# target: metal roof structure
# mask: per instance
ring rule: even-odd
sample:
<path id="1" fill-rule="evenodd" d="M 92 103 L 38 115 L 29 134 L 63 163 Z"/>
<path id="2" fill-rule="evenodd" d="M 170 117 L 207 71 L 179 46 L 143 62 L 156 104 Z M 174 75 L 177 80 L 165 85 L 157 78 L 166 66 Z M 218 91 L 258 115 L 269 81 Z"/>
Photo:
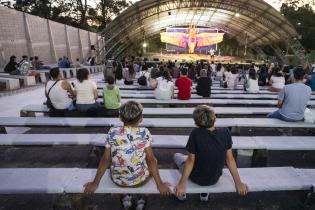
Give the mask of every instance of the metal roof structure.
<path id="1" fill-rule="evenodd" d="M 283 15 L 263 0 L 142 0 L 134 4 L 124 11 L 111 22 L 107 26 L 102 32 L 103 37 L 105 37 L 105 48 L 100 52 L 103 56 L 110 55 L 116 57 L 124 52 L 132 45 L 141 43 L 144 38 L 147 40 L 157 35 L 167 27 L 195 25 L 199 27 L 212 27 L 217 28 L 226 32 L 227 36 L 236 38 L 241 45 L 245 45 L 246 37 L 249 48 L 257 49 L 258 52 L 263 53 L 259 47 L 265 45 L 269 45 L 274 47 L 276 53 L 281 57 L 282 50 L 277 47 L 278 43 L 282 42 L 293 48 L 293 52 L 297 54 L 301 57 L 304 53 L 304 49 L 297 40 L 298 34 L 294 28 Z"/>

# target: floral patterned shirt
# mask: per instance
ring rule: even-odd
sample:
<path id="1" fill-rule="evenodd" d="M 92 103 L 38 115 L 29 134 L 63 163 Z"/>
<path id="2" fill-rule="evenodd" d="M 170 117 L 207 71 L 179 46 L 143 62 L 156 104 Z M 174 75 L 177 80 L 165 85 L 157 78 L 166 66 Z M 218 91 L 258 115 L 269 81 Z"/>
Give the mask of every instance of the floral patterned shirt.
<path id="1" fill-rule="evenodd" d="M 105 146 L 111 149 L 112 162 L 110 167 L 111 171 L 112 180 L 118 185 L 123 186 L 130 187 L 141 184 L 143 182 L 149 177 L 149 170 L 146 161 L 145 148 L 150 147 L 152 143 L 152 136 L 147 128 L 139 127 L 133 127 L 125 126 L 123 127 L 115 127 L 110 129 L 108 133 Z"/>

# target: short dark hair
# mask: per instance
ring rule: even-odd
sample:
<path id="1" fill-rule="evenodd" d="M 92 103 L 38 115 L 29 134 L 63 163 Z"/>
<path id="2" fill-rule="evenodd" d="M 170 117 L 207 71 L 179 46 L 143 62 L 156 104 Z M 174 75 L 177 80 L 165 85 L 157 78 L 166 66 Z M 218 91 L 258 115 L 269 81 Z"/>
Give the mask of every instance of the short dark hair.
<path id="1" fill-rule="evenodd" d="M 82 83 L 83 81 L 88 79 L 89 72 L 86 68 L 82 68 L 78 70 L 77 73 L 77 77 L 78 81 Z"/>
<path id="2" fill-rule="evenodd" d="M 141 104 L 135 101 L 128 101 L 120 107 L 119 111 L 119 115 L 121 120 L 124 124 L 125 125 L 133 125 L 139 122 L 139 121 L 142 117 L 143 108 Z"/>
<path id="3" fill-rule="evenodd" d="M 215 114 L 213 110 L 210 106 L 206 105 L 198 105 L 194 111 L 193 114 L 193 118 L 195 122 L 196 125 L 201 128 L 210 128 L 214 126 L 215 120 L 216 119 Z"/>
<path id="4" fill-rule="evenodd" d="M 300 66 L 298 67 L 294 70 L 294 78 L 297 80 L 303 80 L 306 73 L 306 71 Z"/>
<path id="5" fill-rule="evenodd" d="M 35 56 L 34 59 L 37 60 L 40 58 L 37 56 Z"/>
<path id="6" fill-rule="evenodd" d="M 142 66 L 142 71 L 144 71 L 148 70 L 148 69 L 147 65 L 143 65 L 145 66 Z"/>
<path id="7" fill-rule="evenodd" d="M 50 71 L 50 76 L 54 79 L 56 79 L 58 76 L 60 72 L 59 68 L 55 67 L 57 68 L 52 68 Z"/>
<path id="8" fill-rule="evenodd" d="M 188 74 L 188 70 L 185 66 L 185 68 L 182 68 L 180 72 L 181 72 L 182 75 L 187 75 Z"/>
<path id="9" fill-rule="evenodd" d="M 112 76 L 108 76 L 107 79 L 107 83 L 111 85 L 115 83 L 115 78 Z"/>
<path id="10" fill-rule="evenodd" d="M 24 59 L 29 57 L 25 55 L 24 55 L 21 57 Z"/>
<path id="11" fill-rule="evenodd" d="M 237 74 L 238 73 L 238 69 L 236 67 L 232 67 L 231 72 L 233 74 Z"/>

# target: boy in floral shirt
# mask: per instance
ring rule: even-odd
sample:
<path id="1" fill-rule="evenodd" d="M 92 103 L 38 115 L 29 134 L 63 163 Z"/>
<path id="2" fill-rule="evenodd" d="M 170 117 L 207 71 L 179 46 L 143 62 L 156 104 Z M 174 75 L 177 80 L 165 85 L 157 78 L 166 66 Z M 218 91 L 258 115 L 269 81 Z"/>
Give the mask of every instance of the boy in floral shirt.
<path id="1" fill-rule="evenodd" d="M 152 137 L 148 129 L 143 127 L 139 127 L 139 125 L 143 119 L 142 111 L 143 111 L 142 105 L 134 101 L 130 101 L 121 106 L 119 111 L 121 121 L 124 123 L 124 127 L 114 127 L 109 130 L 105 145 L 105 151 L 93 182 L 90 182 L 85 185 L 85 193 L 93 193 L 97 188 L 102 177 L 109 165 L 110 166 L 111 176 L 114 183 L 122 187 L 138 187 L 146 183 L 150 177 L 150 175 L 153 176 L 159 191 L 162 195 L 170 194 L 170 188 L 161 180 L 158 169 L 157 162 L 155 158 L 151 147 L 152 141 Z M 146 198 L 140 197 L 134 205 L 131 195 L 126 195 L 121 197 L 122 209 L 130 209 L 135 206 L 137 210 L 145 209 L 146 204 Z"/>

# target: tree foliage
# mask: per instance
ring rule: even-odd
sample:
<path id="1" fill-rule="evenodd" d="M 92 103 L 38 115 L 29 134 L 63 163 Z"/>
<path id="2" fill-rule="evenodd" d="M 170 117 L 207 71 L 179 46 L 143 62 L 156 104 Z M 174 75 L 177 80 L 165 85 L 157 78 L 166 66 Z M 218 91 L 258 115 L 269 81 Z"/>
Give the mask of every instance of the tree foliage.
<path id="1" fill-rule="evenodd" d="M 281 10 L 282 14 L 291 22 L 296 29 L 297 31 L 300 35 L 302 45 L 308 50 L 314 50 L 315 48 L 315 35 L 314 37 L 315 31 L 315 13 L 312 6 L 307 4 L 301 7 L 297 6 L 298 1 L 293 1 L 293 0 L 291 2 L 282 5 Z"/>
<path id="2" fill-rule="evenodd" d="M 109 22 L 130 4 L 125 0 L 58 0 L 0 0 L 0 4 L 7 7 L 55 21 L 70 25 L 84 29 L 95 31 L 97 32 L 102 30 L 106 25 Z"/>

